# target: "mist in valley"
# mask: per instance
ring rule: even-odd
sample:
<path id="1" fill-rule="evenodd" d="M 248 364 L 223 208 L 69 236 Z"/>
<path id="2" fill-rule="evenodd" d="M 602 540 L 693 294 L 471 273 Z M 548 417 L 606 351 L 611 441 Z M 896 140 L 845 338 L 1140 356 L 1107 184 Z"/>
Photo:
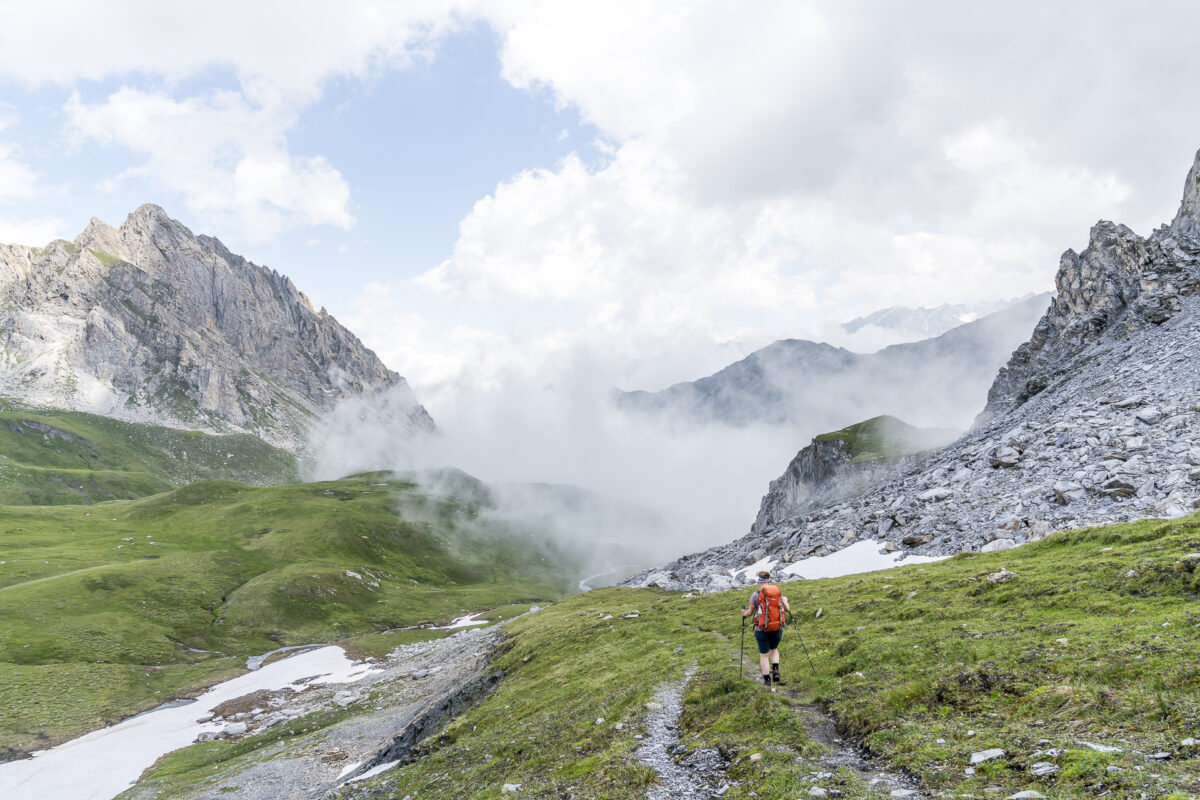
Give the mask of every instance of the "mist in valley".
<path id="1" fill-rule="evenodd" d="M 444 492 L 443 470 L 460 470 L 487 484 L 489 500 L 484 516 L 501 518 L 522 531 L 537 531 L 580 555 L 590 571 L 630 572 L 741 537 L 749 529 L 769 484 L 812 437 L 881 414 L 892 414 L 918 426 L 965 430 L 984 405 L 989 384 L 1017 344 L 1027 339 L 1043 305 L 1041 297 L 930 340 L 893 346 L 866 357 L 824 344 L 779 342 L 754 354 L 754 371 L 740 371 L 737 364 L 709 378 L 649 395 L 656 403 L 635 408 L 615 389 L 627 365 L 591 352 L 531 371 L 506 370 L 486 381 L 464 378 L 448 385 L 413 387 L 439 425 L 436 435 L 414 436 L 409 419 L 411 397 L 399 390 L 345 400 L 316 424 L 306 454 L 305 476 L 324 480 L 371 469 L 411 473 L 435 492 Z"/>

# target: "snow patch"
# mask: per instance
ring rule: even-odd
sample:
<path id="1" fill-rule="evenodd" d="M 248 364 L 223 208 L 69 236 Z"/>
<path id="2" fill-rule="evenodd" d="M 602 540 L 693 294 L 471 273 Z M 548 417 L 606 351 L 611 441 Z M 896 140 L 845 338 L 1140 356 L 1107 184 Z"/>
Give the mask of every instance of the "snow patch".
<path id="1" fill-rule="evenodd" d="M 853 544 L 825 556 L 812 557 L 795 562 L 780 570 L 780 575 L 810 579 L 827 578 L 883 570 L 898 566 L 902 559 L 904 564 L 915 564 L 935 562 L 941 560 L 947 556 L 920 556 L 881 552 L 882 543 L 872 540 L 864 540 Z"/>
<path id="2" fill-rule="evenodd" d="M 222 703 L 260 690 L 273 691 L 289 688 L 299 693 L 315 685 L 354 682 L 376 671 L 367 664 L 351 662 L 341 647 L 326 646 L 268 664 L 258 670 L 218 684 L 199 697 L 194 703 L 162 707 L 78 738 L 51 749 L 34 753 L 30 759 L 0 764 L 0 794 L 7 800 L 42 800 L 46 798 L 71 798 L 75 800 L 109 800 L 134 785 L 143 771 L 163 755 L 192 743 L 200 733 L 220 731 L 225 723 L 197 722 L 202 718 L 211 719 L 213 709 Z"/>

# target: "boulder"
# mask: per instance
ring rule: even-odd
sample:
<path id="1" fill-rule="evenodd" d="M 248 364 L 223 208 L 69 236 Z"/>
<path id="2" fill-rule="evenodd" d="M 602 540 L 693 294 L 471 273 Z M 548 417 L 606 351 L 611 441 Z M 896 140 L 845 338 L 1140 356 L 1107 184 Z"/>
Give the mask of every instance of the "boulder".
<path id="1" fill-rule="evenodd" d="M 998 572 L 989 574 L 986 579 L 992 583 L 1004 583 L 1016 577 L 1016 574 L 1006 569 L 1002 569 Z"/>
<path id="2" fill-rule="evenodd" d="M 1055 483 L 1053 489 L 1055 496 L 1055 501 L 1062 506 L 1083 499 L 1086 495 L 1086 490 L 1080 484 L 1070 481 L 1060 481 Z"/>
<path id="3" fill-rule="evenodd" d="M 997 448 L 993 453 L 991 459 L 991 466 L 995 468 L 1008 468 L 1015 467 L 1020 461 L 1021 455 L 1014 447 L 1005 447 Z"/>
<path id="4" fill-rule="evenodd" d="M 997 758 L 1003 757 L 1007 754 L 1005 750 L 998 748 L 989 749 L 973 753 L 970 758 L 970 764 L 975 765 Z"/>
<path id="5" fill-rule="evenodd" d="M 992 552 L 1010 549 L 1016 546 L 1017 542 L 1012 538 L 999 538 L 987 543 L 980 548 L 980 552 Z"/>
<path id="6" fill-rule="evenodd" d="M 1135 416 L 1137 420 L 1147 425 L 1155 425 L 1163 419 L 1166 415 L 1156 406 L 1149 406 L 1136 412 Z"/>
<path id="7" fill-rule="evenodd" d="M 1101 492 L 1111 497 L 1118 498 L 1126 498 L 1131 497 L 1136 493 L 1137 489 L 1133 484 L 1120 478 L 1112 478 L 1104 483 L 1101 489 Z"/>

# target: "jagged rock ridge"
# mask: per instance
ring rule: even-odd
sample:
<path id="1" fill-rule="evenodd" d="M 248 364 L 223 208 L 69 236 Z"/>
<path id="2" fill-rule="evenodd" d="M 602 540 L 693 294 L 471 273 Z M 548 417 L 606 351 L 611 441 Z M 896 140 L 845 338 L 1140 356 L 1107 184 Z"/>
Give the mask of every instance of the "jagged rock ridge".
<path id="1" fill-rule="evenodd" d="M 400 377 L 323 309 L 317 312 L 287 277 L 231 253 L 216 238 L 194 234 L 155 205 L 143 205 L 115 229 L 94 218 L 74 242 L 58 240 L 42 248 L 0 245 L 0 333 L 4 368 L 0 375 L 0 393 L 26 402 L 92 412 L 125 419 L 216 431 L 245 430 L 284 447 L 298 448 L 313 418 L 343 398 L 377 392 L 405 395 L 412 408 L 407 420 L 414 430 L 433 430 L 433 422 Z"/>
<path id="2" fill-rule="evenodd" d="M 1176 517 L 1200 507 L 1200 286 L 1200 152 L 1185 184 L 1183 202 L 1174 220 L 1143 239 L 1126 227 L 1103 221 L 1093 227 L 1088 247 L 1080 254 L 1067 250 L 1059 265 L 1056 297 L 1027 342 L 1019 347 L 995 381 L 975 428 L 948 447 L 909 460 L 898 473 L 853 500 L 829 504 L 759 528 L 734 542 L 632 577 L 628 584 L 717 589 L 737 584 L 730 571 L 756 562 L 777 563 L 827 554 L 856 541 L 875 540 L 886 550 L 927 555 L 1009 548 L 1058 530 L 1155 516 Z"/>

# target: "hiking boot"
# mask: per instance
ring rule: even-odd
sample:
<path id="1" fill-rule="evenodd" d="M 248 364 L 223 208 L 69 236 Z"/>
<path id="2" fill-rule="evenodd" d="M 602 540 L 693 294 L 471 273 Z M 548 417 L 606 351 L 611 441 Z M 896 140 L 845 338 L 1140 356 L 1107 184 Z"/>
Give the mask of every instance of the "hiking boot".
<path id="1" fill-rule="evenodd" d="M 769 675 L 764 675 L 762 676 L 763 680 L 764 685 L 771 685 L 771 676 Z"/>
<path id="2" fill-rule="evenodd" d="M 772 673 L 772 682 L 777 685 L 784 685 L 785 683 L 781 678 L 779 672 Z"/>

